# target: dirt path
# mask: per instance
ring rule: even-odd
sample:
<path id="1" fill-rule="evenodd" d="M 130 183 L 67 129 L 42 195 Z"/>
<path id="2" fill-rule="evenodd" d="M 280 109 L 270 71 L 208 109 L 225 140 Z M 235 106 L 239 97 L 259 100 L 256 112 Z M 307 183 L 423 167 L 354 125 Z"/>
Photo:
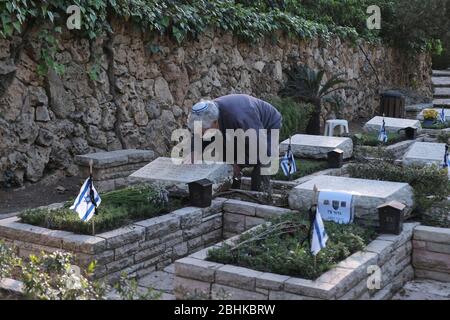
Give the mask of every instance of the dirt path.
<path id="1" fill-rule="evenodd" d="M 36 207 L 64 201 L 76 197 L 80 187 L 80 179 L 76 177 L 70 177 L 50 176 L 40 182 L 15 189 L 0 189 L 0 219 L 9 216 L 13 213 L 21 211 L 28 208 L 32 208 Z"/>

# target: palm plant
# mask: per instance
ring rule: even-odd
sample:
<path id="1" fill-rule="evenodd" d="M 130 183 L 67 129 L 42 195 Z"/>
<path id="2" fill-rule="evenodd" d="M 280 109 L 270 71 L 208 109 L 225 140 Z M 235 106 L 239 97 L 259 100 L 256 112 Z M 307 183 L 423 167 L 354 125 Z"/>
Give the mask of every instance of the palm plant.
<path id="1" fill-rule="evenodd" d="M 328 80 L 322 83 L 325 74 L 325 70 L 316 71 L 305 65 L 296 65 L 287 71 L 286 74 L 288 79 L 283 89 L 280 91 L 280 95 L 286 97 L 291 97 L 297 100 L 307 102 L 313 104 L 315 107 L 305 133 L 319 135 L 320 133 L 320 116 L 322 109 L 322 103 L 323 99 L 332 93 L 341 90 L 352 89 L 354 88 L 346 85 L 345 86 L 346 80 L 340 77 L 344 74 L 341 73 L 334 75 Z"/>

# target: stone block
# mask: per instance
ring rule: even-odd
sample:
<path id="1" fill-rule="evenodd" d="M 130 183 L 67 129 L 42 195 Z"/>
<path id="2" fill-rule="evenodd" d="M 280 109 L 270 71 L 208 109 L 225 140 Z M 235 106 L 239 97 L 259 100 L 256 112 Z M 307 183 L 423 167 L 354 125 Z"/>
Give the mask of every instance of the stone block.
<path id="1" fill-rule="evenodd" d="M 268 296 L 261 293 L 256 292 L 228 286 L 214 283 L 211 288 L 211 298 L 214 300 L 267 300 Z"/>
<path id="2" fill-rule="evenodd" d="M 209 282 L 205 282 L 176 276 L 174 280 L 174 293 L 177 299 L 184 300 L 188 299 L 193 300 L 202 300 L 210 298 L 211 290 L 211 285 Z"/>
<path id="3" fill-rule="evenodd" d="M 237 214 L 235 214 L 224 212 L 223 217 L 223 225 L 224 233 L 226 232 L 230 232 L 235 234 L 237 233 L 241 233 L 245 231 L 245 216 Z"/>
<path id="4" fill-rule="evenodd" d="M 138 262 L 161 255 L 165 250 L 166 248 L 164 243 L 151 247 L 147 249 L 142 250 L 138 252 L 134 255 L 135 261 L 136 262 Z"/>
<path id="5" fill-rule="evenodd" d="M 413 191 L 412 187 L 405 183 L 350 178 L 344 177 L 326 176 L 320 175 L 292 189 L 289 194 L 289 204 L 291 208 L 302 210 L 310 208 L 313 202 L 314 193 L 313 189 L 316 185 L 319 191 L 323 190 L 349 193 L 353 194 L 353 205 L 356 218 L 363 218 L 378 222 L 378 214 L 377 207 L 382 204 L 389 201 L 394 200 L 398 201 L 406 205 L 405 212 L 405 217 L 408 217 L 413 208 Z"/>
<path id="6" fill-rule="evenodd" d="M 290 277 L 290 278 L 286 280 L 284 286 L 286 291 L 292 293 L 306 296 L 315 298 L 328 299 L 334 298 L 336 292 L 335 285 L 328 283 Z"/>
<path id="7" fill-rule="evenodd" d="M 98 235 L 98 237 L 102 238 L 106 240 L 106 247 L 109 249 L 113 249 L 124 245 L 132 242 L 136 242 L 145 239 L 145 228 L 141 226 L 135 225 L 130 225 L 125 227 L 120 228 L 107 232 Z"/>
<path id="8" fill-rule="evenodd" d="M 450 243 L 450 229 L 446 228 L 441 228 L 426 226 L 419 226 L 415 228 L 414 233 L 413 239 L 416 240 L 428 241 L 432 242 L 448 244 Z"/>
<path id="9" fill-rule="evenodd" d="M 202 260 L 195 259 L 190 257 L 186 257 L 175 261 L 175 272 L 176 276 L 203 281 L 210 282 L 214 282 L 216 270 L 224 265 L 223 264 Z"/>
<path id="10" fill-rule="evenodd" d="M 292 151 L 296 157 L 319 159 L 327 159 L 327 153 L 337 148 L 338 148 L 344 151 L 344 160 L 353 156 L 353 141 L 349 138 L 335 137 L 312 135 L 297 134 L 291 137 L 291 145 Z M 282 153 L 286 152 L 289 142 L 289 138 L 280 144 L 280 152 Z"/>
<path id="11" fill-rule="evenodd" d="M 81 166 L 89 166 L 89 163 L 92 159 L 94 168 L 101 168 L 118 166 L 130 163 L 150 161 L 156 157 L 153 151 L 148 150 L 128 149 L 123 150 L 119 150 L 106 152 L 100 152 L 82 155 L 75 156 L 75 163 Z"/>
<path id="12" fill-rule="evenodd" d="M 286 276 L 272 273 L 264 272 L 256 278 L 256 286 L 257 288 L 261 288 L 279 291 L 277 290 L 282 290 L 284 286 L 284 281 L 286 281 L 289 277 L 290 276 Z"/>
<path id="13" fill-rule="evenodd" d="M 380 131 L 382 124 L 384 118 L 385 124 L 385 128 L 387 132 L 397 133 L 401 129 L 407 128 L 408 127 L 417 128 L 420 133 L 421 127 L 420 121 L 416 120 L 397 118 L 383 117 L 379 116 L 376 116 L 364 125 L 364 129 L 369 132 L 377 133 Z"/>
<path id="14" fill-rule="evenodd" d="M 256 207 L 256 216 L 260 218 L 267 219 L 274 218 L 287 214 L 294 212 L 293 210 L 282 208 L 266 205 L 260 205 Z"/>
<path id="15" fill-rule="evenodd" d="M 114 248 L 114 252 L 115 260 L 118 260 L 124 257 L 131 256 L 139 250 L 139 243 L 137 242 L 133 242 L 124 245 L 115 249 Z"/>
<path id="16" fill-rule="evenodd" d="M 255 204 L 239 200 L 226 200 L 228 201 L 224 202 L 223 209 L 226 212 L 238 214 L 251 216 L 255 216 L 256 212 L 257 204 Z"/>
<path id="17" fill-rule="evenodd" d="M 413 253 L 413 264 L 415 268 L 426 269 L 441 272 L 450 273 L 450 255 L 441 253 L 428 251 L 424 250 L 416 249 Z"/>
<path id="18" fill-rule="evenodd" d="M 429 279 L 444 282 L 450 282 L 450 273 L 445 272 L 441 272 L 434 270 L 423 269 L 415 267 L 415 274 L 416 278 L 425 279 Z"/>
<path id="19" fill-rule="evenodd" d="M 392 242 L 383 240 L 380 240 L 376 239 L 367 245 L 364 250 L 365 252 L 369 252 L 376 253 L 378 256 L 378 265 L 383 265 L 390 257 L 394 249 Z"/>
<path id="20" fill-rule="evenodd" d="M 245 219 L 245 230 L 247 230 L 259 225 L 266 223 L 266 220 L 262 219 L 264 218 L 252 217 L 246 216 Z"/>
<path id="21" fill-rule="evenodd" d="M 234 287 L 238 288 L 247 289 L 253 291 L 255 289 L 256 278 L 263 274 L 261 272 L 241 267 L 229 265 L 223 265 L 216 271 L 216 275 L 215 279 L 216 283 L 223 284 Z"/>

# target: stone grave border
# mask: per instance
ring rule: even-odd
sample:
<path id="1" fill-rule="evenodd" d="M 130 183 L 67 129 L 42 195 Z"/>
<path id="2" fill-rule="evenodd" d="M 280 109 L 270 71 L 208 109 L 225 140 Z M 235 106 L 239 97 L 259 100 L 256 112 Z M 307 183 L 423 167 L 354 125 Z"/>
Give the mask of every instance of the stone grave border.
<path id="1" fill-rule="evenodd" d="M 233 245 L 238 239 L 239 235 L 231 238 L 217 245 L 207 248 L 175 262 L 175 296 L 179 299 L 205 298 L 210 299 L 225 298 L 241 300 L 270 300 L 363 299 L 371 300 L 388 299 L 407 282 L 414 278 L 414 270 L 411 264 L 413 230 L 419 223 L 405 223 L 403 231 L 400 235 L 380 235 L 363 250 L 355 253 L 338 264 L 315 280 L 311 280 L 258 271 L 246 268 L 206 261 L 207 251 L 214 247 L 218 247 L 225 243 Z M 369 290 L 367 286 L 369 278 L 368 267 L 377 265 L 381 271 L 381 284 L 379 289 Z M 258 226 L 250 230 L 255 230 Z"/>

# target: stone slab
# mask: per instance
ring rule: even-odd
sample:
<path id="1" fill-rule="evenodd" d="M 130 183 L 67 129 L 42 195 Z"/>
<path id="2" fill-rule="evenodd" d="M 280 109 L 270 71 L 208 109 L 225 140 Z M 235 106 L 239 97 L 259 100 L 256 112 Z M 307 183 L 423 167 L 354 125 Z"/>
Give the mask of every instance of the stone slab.
<path id="1" fill-rule="evenodd" d="M 395 133 L 399 130 L 408 127 L 417 128 L 419 132 L 421 129 L 421 125 L 419 120 L 406 119 L 400 118 L 396 118 L 384 117 L 386 131 Z M 364 129 L 369 132 L 379 132 L 380 129 L 382 125 L 383 116 L 376 116 L 364 125 Z"/>
<path id="2" fill-rule="evenodd" d="M 428 108 L 432 108 L 433 106 L 433 104 L 431 103 L 422 103 L 418 104 L 410 105 L 405 106 L 406 113 L 407 112 L 419 112 L 423 110 Z"/>
<path id="3" fill-rule="evenodd" d="M 421 142 L 415 142 L 406 153 L 403 159 L 403 164 L 408 165 L 413 165 L 411 164 L 420 165 L 426 165 L 435 164 L 439 166 L 443 163 L 444 159 L 445 151 L 445 144 L 441 143 Z"/>
<path id="4" fill-rule="evenodd" d="M 432 76 L 435 77 L 450 77 L 450 70 L 433 70 L 432 72 Z"/>
<path id="5" fill-rule="evenodd" d="M 160 157 L 133 173 L 129 177 L 131 181 L 148 182 L 153 183 L 167 187 L 173 186 L 186 191 L 188 188 L 187 183 L 202 179 L 209 179 L 214 183 L 213 189 L 217 189 L 224 183 L 228 181 L 232 176 L 232 166 L 225 163 L 184 164 L 181 163 L 182 159 L 176 159 Z"/>
<path id="6" fill-rule="evenodd" d="M 432 82 L 434 87 L 450 87 L 450 77 L 432 77 Z"/>
<path id="7" fill-rule="evenodd" d="M 434 93 L 434 98 L 450 98 L 450 87 L 445 87 L 441 88 L 435 88 Z"/>
<path id="8" fill-rule="evenodd" d="M 344 159 L 350 158 L 353 153 L 353 141 L 349 138 L 312 135 L 297 134 L 291 137 L 291 144 L 293 153 L 297 157 L 319 159 L 326 159 L 328 152 L 338 148 L 344 151 Z M 281 143 L 280 148 L 280 152 L 284 152 L 287 150 L 289 143 L 289 138 Z"/>
<path id="9" fill-rule="evenodd" d="M 413 204 L 413 191 L 412 187 L 405 183 L 349 178 L 345 177 L 327 176 L 322 175 L 314 178 L 292 189 L 289 194 L 289 204 L 292 209 L 309 209 L 313 202 L 314 193 L 313 189 L 315 184 L 319 190 L 328 191 L 346 192 L 353 194 L 353 202 L 355 217 L 376 221 L 378 220 L 377 206 L 392 200 L 396 200 L 406 205 L 405 214 L 407 217 L 412 210 Z"/>
<path id="10" fill-rule="evenodd" d="M 448 97 L 447 99 L 443 98 L 441 99 L 434 99 L 433 102 L 434 107 L 439 107 L 450 108 L 450 100 Z"/>
<path id="11" fill-rule="evenodd" d="M 119 150 L 107 152 L 101 152 L 93 153 L 82 155 L 75 155 L 75 163 L 82 166 L 88 166 L 91 159 L 93 162 L 93 168 L 101 168 L 112 167 L 126 164 L 153 160 L 155 156 L 154 152 L 150 150 L 129 149 Z"/>

